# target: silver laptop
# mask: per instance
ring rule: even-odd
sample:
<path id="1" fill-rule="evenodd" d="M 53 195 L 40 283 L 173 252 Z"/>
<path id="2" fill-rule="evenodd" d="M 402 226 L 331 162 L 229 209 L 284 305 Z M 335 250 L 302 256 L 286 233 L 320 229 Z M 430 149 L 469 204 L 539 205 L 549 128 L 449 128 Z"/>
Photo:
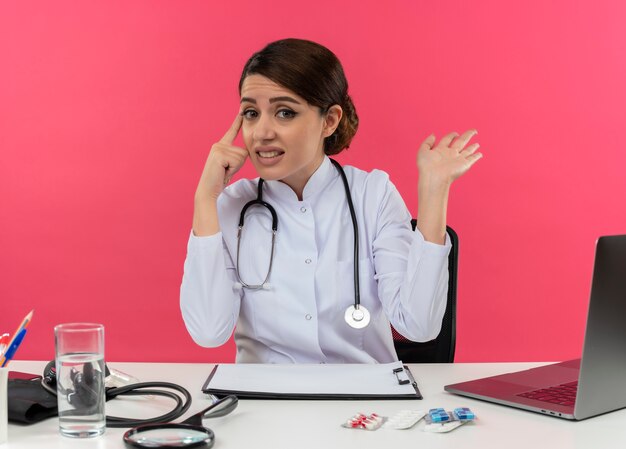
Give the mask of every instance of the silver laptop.
<path id="1" fill-rule="evenodd" d="M 587 322 L 582 358 L 532 369 L 445 386 L 446 391 L 461 395 L 572 420 L 580 420 L 626 407 L 626 235 L 600 237 L 597 242 Z"/>

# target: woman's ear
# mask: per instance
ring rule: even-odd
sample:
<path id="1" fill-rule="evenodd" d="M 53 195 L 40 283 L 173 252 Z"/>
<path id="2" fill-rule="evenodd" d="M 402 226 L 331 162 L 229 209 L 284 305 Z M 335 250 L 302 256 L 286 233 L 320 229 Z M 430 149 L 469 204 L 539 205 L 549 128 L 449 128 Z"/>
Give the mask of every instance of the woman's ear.
<path id="1" fill-rule="evenodd" d="M 343 115 L 342 108 L 338 105 L 334 105 L 329 108 L 324 117 L 324 121 L 323 136 L 325 138 L 331 136 L 334 132 L 338 126 L 340 122 Z"/>

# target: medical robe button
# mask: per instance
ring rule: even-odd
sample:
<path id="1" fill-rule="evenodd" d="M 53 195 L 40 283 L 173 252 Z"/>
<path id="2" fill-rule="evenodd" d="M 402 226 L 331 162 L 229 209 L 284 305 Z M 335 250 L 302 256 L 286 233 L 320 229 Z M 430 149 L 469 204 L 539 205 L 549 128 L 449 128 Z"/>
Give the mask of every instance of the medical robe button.
<path id="1" fill-rule="evenodd" d="M 310 320 L 312 319 L 312 315 L 308 314 L 306 314 L 305 317 L 306 320 Z"/>
<path id="2" fill-rule="evenodd" d="M 307 264 L 309 264 L 313 261 L 310 259 L 306 259 L 305 262 Z"/>
<path id="3" fill-rule="evenodd" d="M 304 213 L 308 210 L 304 207 L 301 207 L 300 211 L 303 213 Z"/>

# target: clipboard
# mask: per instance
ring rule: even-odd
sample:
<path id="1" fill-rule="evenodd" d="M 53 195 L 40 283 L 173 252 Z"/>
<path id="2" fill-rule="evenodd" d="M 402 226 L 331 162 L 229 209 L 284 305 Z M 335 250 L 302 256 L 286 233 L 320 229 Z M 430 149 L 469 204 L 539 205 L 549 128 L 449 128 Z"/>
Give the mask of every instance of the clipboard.
<path id="1" fill-rule="evenodd" d="M 218 396 L 235 395 L 241 399 L 351 400 L 423 399 L 418 386 L 408 367 L 399 362 L 384 364 L 221 364 L 215 366 L 202 387 L 204 393 Z"/>

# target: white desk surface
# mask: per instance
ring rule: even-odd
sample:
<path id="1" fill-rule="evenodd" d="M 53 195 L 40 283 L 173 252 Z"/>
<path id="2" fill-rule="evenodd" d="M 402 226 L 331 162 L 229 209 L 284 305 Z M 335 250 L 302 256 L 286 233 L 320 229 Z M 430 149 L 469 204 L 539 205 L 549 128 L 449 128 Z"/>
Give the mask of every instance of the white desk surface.
<path id="1" fill-rule="evenodd" d="M 410 365 L 424 398 L 419 400 L 357 401 L 276 401 L 242 400 L 231 415 L 209 421 L 209 426 L 216 434 L 215 449 L 242 448 L 399 448 L 507 448 L 611 448 L 626 447 L 626 409 L 578 422 L 569 421 L 453 395 L 443 391 L 444 385 L 486 376 L 524 369 L 540 365 L 539 363 L 460 363 Z M 410 430 L 379 429 L 375 432 L 342 428 L 340 424 L 357 412 L 375 413 L 390 416 L 402 409 L 426 410 L 437 407 L 452 409 L 461 406 L 468 406 L 476 413 L 478 420 L 444 435 L 423 432 L 423 421 Z M 9 441 L 0 449 L 47 448 L 124 448 L 122 436 L 126 429 L 108 428 L 102 437 L 75 440 L 61 436 L 58 432 L 58 419 L 51 418 L 40 423 L 28 426 L 9 424 Z M 183 385 L 192 393 L 193 403 L 185 416 L 195 413 L 208 406 L 209 402 L 200 390 L 213 365 L 209 364 L 145 363 L 122 363 L 110 362 L 109 366 L 133 375 L 143 381 L 168 381 Z M 107 403 L 107 414 L 119 416 L 143 418 L 166 413 L 173 403 L 164 398 L 115 398 Z M 45 362 L 13 361 L 11 370 L 41 373 Z"/>

